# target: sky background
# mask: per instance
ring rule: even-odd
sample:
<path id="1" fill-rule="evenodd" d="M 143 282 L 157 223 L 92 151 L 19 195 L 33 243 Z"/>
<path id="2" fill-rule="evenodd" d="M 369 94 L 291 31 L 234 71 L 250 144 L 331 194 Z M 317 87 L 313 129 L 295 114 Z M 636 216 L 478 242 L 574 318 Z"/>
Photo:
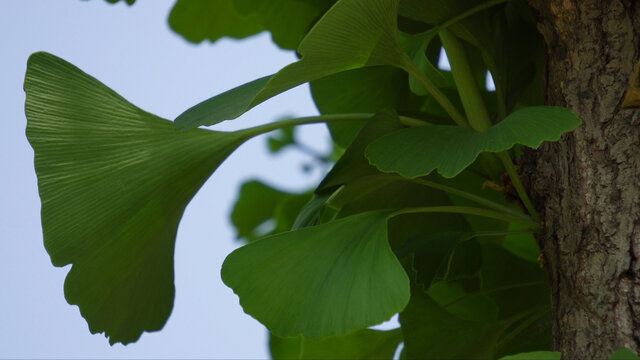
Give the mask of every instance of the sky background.
<path id="1" fill-rule="evenodd" d="M 77 307 L 66 304 L 63 292 L 64 279 L 70 267 L 53 268 L 43 245 L 39 214 L 40 206 L 33 163 L 33 152 L 25 137 L 24 94 L 22 86 L 28 55 L 42 49 L 67 60 L 101 81 L 144 110 L 171 119 L 198 102 L 233 87 L 274 72 L 296 59 L 293 53 L 279 50 L 266 33 L 241 41 L 223 40 L 216 43 L 190 44 L 169 29 L 166 19 L 175 0 L 146 0 L 129 7 L 123 3 L 111 5 L 101 0 L 31 0 L 27 1 L 4 1 L 0 15 L 0 102 L 3 112 L 3 125 L 0 132 L 0 358 L 268 358 L 266 329 L 256 321 L 243 313 L 233 292 L 222 283 L 219 272 L 224 257 L 238 245 L 228 218 L 240 185 L 245 180 L 257 178 L 284 189 L 301 190 L 312 186 L 322 177 L 320 173 L 305 174 L 300 170 L 309 157 L 294 151 L 285 151 L 276 157 L 266 154 L 265 136 L 249 141 L 233 154 L 213 175 L 188 206 L 178 231 L 175 268 L 176 296 L 173 312 L 162 332 L 144 334 L 136 344 L 109 346 L 103 335 L 91 335 Z M 317 114 L 306 85 L 273 99 L 234 121 L 221 124 L 215 128 L 225 130 L 246 127 L 268 122 L 286 115 L 305 116 Z M 329 151 L 328 134 L 323 125 L 310 125 L 299 129 L 300 136 L 306 144 L 320 151 Z"/>

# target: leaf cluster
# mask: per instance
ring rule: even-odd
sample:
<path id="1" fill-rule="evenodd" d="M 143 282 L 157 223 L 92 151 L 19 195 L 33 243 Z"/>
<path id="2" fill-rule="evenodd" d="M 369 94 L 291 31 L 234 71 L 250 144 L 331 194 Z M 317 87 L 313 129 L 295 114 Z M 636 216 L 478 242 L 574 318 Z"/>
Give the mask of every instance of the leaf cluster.
<path id="1" fill-rule="evenodd" d="M 272 75 L 244 84 L 189 108 L 172 122 L 143 111 L 73 65 L 49 53 L 35 53 L 29 59 L 25 79 L 27 136 L 35 152 L 45 245 L 55 266 L 72 265 L 64 287 L 68 302 L 79 306 L 93 333 L 104 332 L 111 343 L 136 341 L 144 331 L 161 330 L 170 315 L 174 297 L 173 258 L 176 230 L 186 205 L 216 168 L 248 138 L 275 131 L 268 141 L 272 152 L 288 147 L 303 148 L 294 137 L 294 126 L 318 122 L 327 122 L 340 156 L 317 188 L 301 193 L 285 192 L 254 179 L 243 185 L 231 218 L 238 234 L 247 244 L 228 255 L 221 270 L 222 279 L 238 295 L 245 312 L 262 322 L 271 332 L 270 346 L 273 358 L 391 358 L 402 342 L 402 358 L 496 358 L 522 352 L 504 359 L 560 357 L 550 350 L 549 290 L 534 236 L 541 226 L 512 160 L 524 147 L 536 148 L 544 141 L 554 141 L 581 124 L 570 110 L 542 105 L 541 92 L 542 41 L 521 1 L 321 0 L 208 1 L 178 0 L 168 20 L 174 30 L 190 41 L 215 40 L 225 37 L 243 38 L 267 30 L 282 49 L 297 49 L 300 59 Z M 307 81 L 321 115 L 279 121 L 230 133 L 197 128 L 237 119 L 254 106 Z M 368 329 L 399 313 L 400 328 L 386 332 Z M 436 68 L 443 46 L 453 69 L 449 72 Z M 494 77 L 495 92 L 483 86 L 488 72 Z"/>

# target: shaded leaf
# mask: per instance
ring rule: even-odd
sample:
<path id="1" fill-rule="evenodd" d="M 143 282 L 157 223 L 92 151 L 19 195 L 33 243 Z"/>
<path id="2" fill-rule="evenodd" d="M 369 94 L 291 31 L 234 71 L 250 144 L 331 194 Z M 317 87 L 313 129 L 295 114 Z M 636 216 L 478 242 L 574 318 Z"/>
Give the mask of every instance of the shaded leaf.
<path id="1" fill-rule="evenodd" d="M 491 291 L 486 294 L 498 305 L 500 319 L 508 319 L 536 309 L 543 309 L 549 306 L 550 297 L 546 271 L 537 264 L 523 259 L 511 253 L 498 245 L 487 243 L 482 245 L 483 261 L 481 274 L 483 289 Z M 547 349 L 551 349 L 551 322 L 549 312 L 518 332 L 509 342 L 503 344 L 497 354 L 498 357 L 510 354 Z M 519 322 L 506 332 L 506 336 L 518 326 Z"/>
<path id="2" fill-rule="evenodd" d="M 470 294 L 462 284 L 454 282 L 446 282 L 442 281 L 434 284 L 430 287 L 427 293 L 444 309 L 451 314 L 462 319 L 471 321 L 495 323 L 497 321 L 499 309 L 493 300 L 485 295 Z"/>
<path id="3" fill-rule="evenodd" d="M 381 331 L 368 329 L 364 329 L 342 337 L 333 337 L 320 341 L 309 340 L 302 337 L 290 338 L 280 338 L 271 334 L 269 344 L 272 358 L 277 360 L 282 359 L 352 359 L 356 360 L 373 359 L 392 359 L 396 349 L 402 340 L 402 334 L 400 329 L 385 331 Z"/>
<path id="4" fill-rule="evenodd" d="M 310 87 L 314 101 L 319 111 L 323 114 L 354 113 L 376 113 L 384 109 L 394 109 L 400 112 L 418 112 L 423 101 L 409 91 L 406 72 L 391 66 L 378 66 L 361 68 L 342 72 L 312 81 Z M 364 122 L 328 124 L 333 139 L 339 146 L 346 148 L 356 136 Z"/>
<path id="5" fill-rule="evenodd" d="M 171 11 L 168 21 L 171 28 L 190 42 L 198 43 L 206 39 L 214 42 L 221 38 L 226 36 L 239 39 L 244 38 L 258 33 L 264 29 L 260 24 L 256 15 L 243 15 L 236 10 L 233 4 L 233 0 L 218 0 L 214 1 L 206 0 L 179 0 L 175 4 Z"/>
<path id="6" fill-rule="evenodd" d="M 136 341 L 143 331 L 154 331 L 162 328 L 171 312 L 174 297 L 173 270 L 173 253 L 177 226 L 186 205 L 208 177 L 227 156 L 250 135 L 244 132 L 224 133 L 199 130 L 180 132 L 174 130 L 171 123 L 139 109 L 93 78 L 69 63 L 50 54 L 40 52 L 32 55 L 28 61 L 24 87 L 26 92 L 27 137 L 35 153 L 35 166 L 42 205 L 41 215 L 45 246 L 55 266 L 73 265 L 65 281 L 65 295 L 68 303 L 78 305 L 92 333 L 104 332 L 111 343 Z"/>
<path id="7" fill-rule="evenodd" d="M 290 230 L 296 218 L 297 214 L 310 197 L 310 193 L 295 194 L 282 191 L 273 188 L 257 180 L 253 180 L 243 184 L 231 215 L 231 220 L 237 231 L 237 238 L 243 238 L 250 242 L 262 236 L 272 233 L 286 231 Z M 266 233 L 261 227 L 266 221 L 273 221 L 272 227 Z"/>
<path id="8" fill-rule="evenodd" d="M 272 36 L 273 42 L 283 49 L 296 49 L 301 41 L 312 27 L 333 4 L 336 0 L 233 0 L 236 10 L 246 16 L 252 16 L 266 30 L 270 31 Z"/>
<path id="9" fill-rule="evenodd" d="M 387 65 L 401 66 L 409 60 L 398 44 L 396 32 L 396 11 L 398 0 L 341 0 L 330 9 L 305 37 L 298 49 L 302 59 L 285 67 L 272 77 L 266 77 L 241 86 L 205 101 L 187 110 L 175 119 L 176 127 L 186 129 L 204 125 L 212 125 L 224 120 L 234 119 L 255 106 L 280 93 L 306 82 L 343 71 L 366 66 Z"/>
<path id="10" fill-rule="evenodd" d="M 512 355 L 508 355 L 501 358 L 498 360 L 561 360 L 561 352 L 543 351 L 534 351 L 536 352 L 521 353 Z"/>
<path id="11" fill-rule="evenodd" d="M 481 132 L 476 132 L 471 129 L 453 126 L 431 125 L 404 129 L 385 136 L 370 144 L 365 152 L 367 157 L 381 172 L 395 172 L 407 178 L 412 178 L 427 175 L 435 169 L 446 178 L 454 177 L 472 163 L 481 152 L 498 152 L 510 149 L 515 143 L 536 148 L 544 141 L 556 141 L 565 132 L 571 131 L 581 123 L 580 119 L 567 108 L 545 106 L 524 108 L 511 114 L 501 122 Z"/>
<path id="12" fill-rule="evenodd" d="M 634 352 L 625 348 L 623 348 L 616 350 L 609 358 L 609 360 L 635 360 L 640 359 Z"/>
<path id="13" fill-rule="evenodd" d="M 404 128 L 395 112 L 389 110 L 377 114 L 371 119 L 367 123 L 358 133 L 358 135 L 318 186 L 316 191 L 321 191 L 344 184 L 349 181 L 368 175 L 373 175 L 379 173 L 377 169 L 369 164 L 369 161 L 365 158 L 364 153 L 365 148 L 373 141 L 385 135 Z"/>
<path id="14" fill-rule="evenodd" d="M 387 239 L 387 212 L 370 212 L 341 219 L 324 224 L 270 236 L 237 249 L 226 258 L 221 271 L 223 281 L 238 295 L 245 312 L 251 315 L 267 326 L 274 334 L 284 337 L 301 335 L 313 339 L 342 335 L 388 320 L 392 315 L 403 309 L 409 299 L 409 286 L 406 274 L 390 248 Z"/>
<path id="15" fill-rule="evenodd" d="M 492 359 L 494 345 L 503 329 L 498 323 L 476 322 L 462 319 L 448 312 L 434 301 L 431 297 L 419 288 L 412 288 L 411 299 L 405 310 L 399 314 L 404 339 L 406 359 Z"/>
<path id="16" fill-rule="evenodd" d="M 448 281 L 475 276 L 479 270 L 482 262 L 480 247 L 477 242 L 471 238 L 469 233 L 459 232 L 453 232 L 460 229 L 449 228 L 447 232 L 440 232 L 430 231 L 409 239 L 398 252 L 408 252 L 413 254 L 413 269 L 416 273 L 416 282 L 424 285 L 426 291 L 436 281 Z"/>

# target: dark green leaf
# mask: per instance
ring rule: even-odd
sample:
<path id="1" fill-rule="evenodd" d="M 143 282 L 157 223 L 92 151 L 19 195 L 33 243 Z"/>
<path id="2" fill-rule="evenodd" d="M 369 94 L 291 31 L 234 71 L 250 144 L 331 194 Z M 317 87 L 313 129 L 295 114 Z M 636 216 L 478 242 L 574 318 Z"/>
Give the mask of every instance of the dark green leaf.
<path id="1" fill-rule="evenodd" d="M 402 66 L 406 61 L 410 61 L 399 46 L 396 31 L 396 11 L 398 0 L 341 0 L 332 7 L 313 28 L 304 39 L 298 49 L 302 59 L 285 67 L 272 77 L 263 78 L 231 90 L 235 94 L 231 97 L 228 92 L 205 101 L 185 111 L 175 121 L 176 127 L 186 129 L 204 125 L 212 125 L 224 120 L 234 119 L 255 106 L 276 95 L 303 83 L 343 71 L 367 66 L 388 65 Z"/>
<path id="2" fill-rule="evenodd" d="M 401 112 L 418 111 L 423 101 L 408 90 L 407 74 L 403 71 L 390 66 L 381 66 L 356 69 L 343 72 L 312 81 L 310 85 L 315 104 L 322 114 L 355 113 L 376 113 L 384 109 L 394 109 Z M 334 141 L 343 148 L 348 147 L 364 123 L 340 123 L 328 124 Z"/>
<path id="3" fill-rule="evenodd" d="M 366 150 L 366 156 L 381 172 L 395 172 L 407 178 L 412 178 L 427 175 L 435 169 L 446 178 L 454 177 L 472 163 L 481 152 L 498 152 L 510 149 L 515 143 L 536 148 L 544 141 L 556 141 L 565 132 L 571 131 L 581 123 L 580 119 L 567 108 L 545 106 L 524 108 L 511 114 L 501 122 L 481 132 L 476 132 L 470 129 L 454 126 L 431 125 L 404 129 L 385 136 L 371 143 Z"/>
<path id="4" fill-rule="evenodd" d="M 124 0 L 127 4 L 128 5 L 132 5 L 134 4 L 136 0 Z M 105 0 L 108 2 L 112 4 L 118 3 L 121 0 Z"/>
<path id="5" fill-rule="evenodd" d="M 259 24 L 266 30 L 271 32 L 273 41 L 280 47 L 286 49 L 296 49 L 303 38 L 307 34 L 311 28 L 331 6 L 335 0 L 233 0 L 235 7 L 242 15 L 254 17 Z"/>
<path id="6" fill-rule="evenodd" d="M 435 302 L 432 298 L 419 288 L 412 288 L 411 297 L 409 304 L 404 311 L 400 313 L 400 320 L 404 339 L 406 359 L 488 359 L 492 358 L 494 347 L 502 330 L 501 326 L 496 323 L 479 322 L 462 319 L 450 313 Z"/>
<path id="7" fill-rule="evenodd" d="M 470 239 L 470 233 L 452 232 L 459 229 L 446 229 L 451 232 L 434 232 L 440 229 L 433 230 L 409 239 L 399 251 L 409 252 L 413 254 L 413 270 L 417 273 L 416 282 L 424 285 L 426 290 L 436 281 L 448 281 L 475 276 L 479 270 L 482 263 L 480 247 L 475 239 Z"/>
<path id="8" fill-rule="evenodd" d="M 163 327 L 172 309 L 174 293 L 173 276 L 173 253 L 177 226 L 186 205 L 208 177 L 230 153 L 251 135 L 243 132 L 224 133 L 199 130 L 180 132 L 174 130 L 171 123 L 139 109 L 93 78 L 67 62 L 48 53 L 35 53 L 29 58 L 25 80 L 27 128 L 27 136 L 35 152 L 35 166 L 42 205 L 42 223 L 45 246 L 55 267 L 73 264 L 65 283 L 65 295 L 69 303 L 78 305 L 92 333 L 105 332 L 111 343 L 136 341 L 143 331 L 155 331 Z"/>
<path id="9" fill-rule="evenodd" d="M 282 359 L 351 359 L 355 360 L 374 359 L 392 359 L 396 349 L 402 340 L 402 334 L 400 329 L 385 331 L 381 331 L 368 329 L 364 329 L 342 337 L 334 337 L 319 341 L 314 341 L 300 337 L 292 338 L 280 338 L 271 334 L 270 341 L 270 347 L 272 358 L 277 360 Z"/>
<path id="10" fill-rule="evenodd" d="M 369 161 L 365 158 L 364 153 L 365 148 L 373 141 L 385 135 L 404 128 L 395 112 L 391 111 L 385 111 L 376 115 L 359 131 L 358 135 L 319 185 L 316 191 L 321 191 L 335 187 L 363 176 L 378 174 L 378 170 L 369 164 Z"/>
<path id="11" fill-rule="evenodd" d="M 256 34 L 263 30 L 255 14 L 246 16 L 238 12 L 233 5 L 233 0 L 178 0 L 172 9 L 168 19 L 170 27 L 176 32 L 184 37 L 187 41 L 198 43 L 206 39 L 213 42 L 225 36 L 241 39 Z"/>
<path id="12" fill-rule="evenodd" d="M 232 222 L 236 229 L 237 233 L 237 238 L 242 238 L 251 241 L 268 234 L 290 230 L 297 215 L 300 210 L 310 197 L 310 193 L 295 194 L 277 190 L 261 182 L 255 180 L 247 182 L 241 187 L 239 197 L 235 204 L 231 217 Z M 265 231 L 260 227 L 269 221 L 273 221 L 273 226 Z"/>
<path id="13" fill-rule="evenodd" d="M 640 359 L 634 352 L 625 348 L 622 348 L 617 350 L 613 353 L 609 359 L 610 360 L 636 360 Z"/>
<path id="14" fill-rule="evenodd" d="M 391 316 L 404 308 L 409 298 L 409 282 L 402 267 L 389 247 L 387 236 L 387 212 L 370 212 L 341 219 L 324 224 L 270 236 L 237 249 L 228 256 L 222 267 L 222 280 L 238 294 L 244 310 L 264 324 L 276 335 L 284 337 L 301 335 L 313 339 L 343 335 L 388 320 Z"/>
<path id="15" fill-rule="evenodd" d="M 536 351 L 535 352 L 521 353 L 512 355 L 504 356 L 498 360 L 561 360 L 561 352 L 543 351 Z"/>
<path id="16" fill-rule="evenodd" d="M 482 247 L 483 259 L 481 275 L 484 290 L 493 290 L 486 293 L 498 306 L 500 313 L 500 319 L 509 319 L 539 308 L 541 312 L 549 305 L 550 297 L 546 272 L 537 264 L 523 259 L 509 252 L 498 245 L 486 243 Z M 551 321 L 547 312 L 546 315 L 542 316 L 525 328 L 508 342 L 503 344 L 496 355 L 501 356 L 515 353 L 549 349 L 551 345 Z M 505 332 L 506 336 L 517 327 L 521 320 Z"/>

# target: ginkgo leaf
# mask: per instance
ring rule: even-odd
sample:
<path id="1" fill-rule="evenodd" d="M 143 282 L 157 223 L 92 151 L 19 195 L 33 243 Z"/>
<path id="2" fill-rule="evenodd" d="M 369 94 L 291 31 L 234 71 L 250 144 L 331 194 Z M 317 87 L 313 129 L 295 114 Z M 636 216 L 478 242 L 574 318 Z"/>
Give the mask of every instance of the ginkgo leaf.
<path id="1" fill-rule="evenodd" d="M 511 114 L 499 123 L 479 133 L 470 129 L 454 126 L 430 125 L 403 129 L 384 136 L 368 145 L 365 154 L 370 162 L 383 172 L 394 172 L 408 178 L 413 178 L 427 175 L 435 169 L 444 177 L 452 178 L 469 166 L 481 152 L 500 152 L 511 148 L 517 143 L 536 149 L 543 141 L 557 141 L 563 133 L 573 130 L 582 122 L 575 114 L 566 108 L 547 106 L 537 106 L 522 109 Z"/>
<path id="2" fill-rule="evenodd" d="M 253 316 L 269 328 L 276 336 L 287 337 L 301 335 L 313 339 L 342 335 L 383 322 L 404 308 L 409 299 L 409 279 L 390 248 L 387 238 L 387 212 L 367 212 L 327 223 L 278 234 L 256 241 L 234 251 L 226 258 L 221 271 L 223 280 L 239 297 L 245 312 Z"/>
<path id="3" fill-rule="evenodd" d="M 168 19 L 168 23 L 173 30 L 184 37 L 187 41 L 198 43 L 206 39 L 212 42 L 214 42 L 223 37 L 228 37 L 240 39 L 256 34 L 262 31 L 263 27 L 259 24 L 257 14 L 243 14 L 238 12 L 234 6 L 233 0 L 218 0 L 214 1 L 206 0 L 180 0 L 176 2 L 171 11 Z"/>
<path id="4" fill-rule="evenodd" d="M 347 359 L 356 360 L 377 359 L 382 360 L 386 359 L 391 360 L 398 346 L 402 341 L 402 333 L 400 329 L 385 331 L 365 329 L 342 337 L 333 337 L 320 341 L 309 340 L 302 337 L 288 338 L 280 338 L 271 334 L 269 344 L 272 358 L 276 360 L 295 359 L 328 359 L 342 360 Z"/>
<path id="5" fill-rule="evenodd" d="M 141 110 L 95 79 L 66 61 L 47 53 L 39 52 L 29 58 L 24 86 L 26 94 L 27 137 L 35 152 L 35 166 L 42 205 L 42 224 L 45 246 L 55 266 L 73 265 L 65 281 L 65 295 L 69 303 L 78 305 L 92 333 L 104 332 L 111 343 L 136 341 L 143 331 L 154 331 L 162 328 L 171 312 L 174 297 L 173 260 L 176 231 L 185 206 L 208 177 L 230 153 L 250 136 L 251 132 L 224 133 L 201 130 L 182 132 L 175 130 L 171 123 Z"/>
<path id="6" fill-rule="evenodd" d="M 412 62 L 401 48 L 398 41 L 396 30 L 396 14 L 399 0 L 341 0 L 334 5 L 315 25 L 299 45 L 298 53 L 303 57 L 298 61 L 287 66 L 271 77 L 265 77 L 235 88 L 229 91 L 204 101 L 187 110 L 175 119 L 175 126 L 184 130 L 205 125 L 212 125 L 222 121 L 236 118 L 255 106 L 274 96 L 303 83 L 343 71 L 367 66 L 386 65 L 402 66 Z"/>

